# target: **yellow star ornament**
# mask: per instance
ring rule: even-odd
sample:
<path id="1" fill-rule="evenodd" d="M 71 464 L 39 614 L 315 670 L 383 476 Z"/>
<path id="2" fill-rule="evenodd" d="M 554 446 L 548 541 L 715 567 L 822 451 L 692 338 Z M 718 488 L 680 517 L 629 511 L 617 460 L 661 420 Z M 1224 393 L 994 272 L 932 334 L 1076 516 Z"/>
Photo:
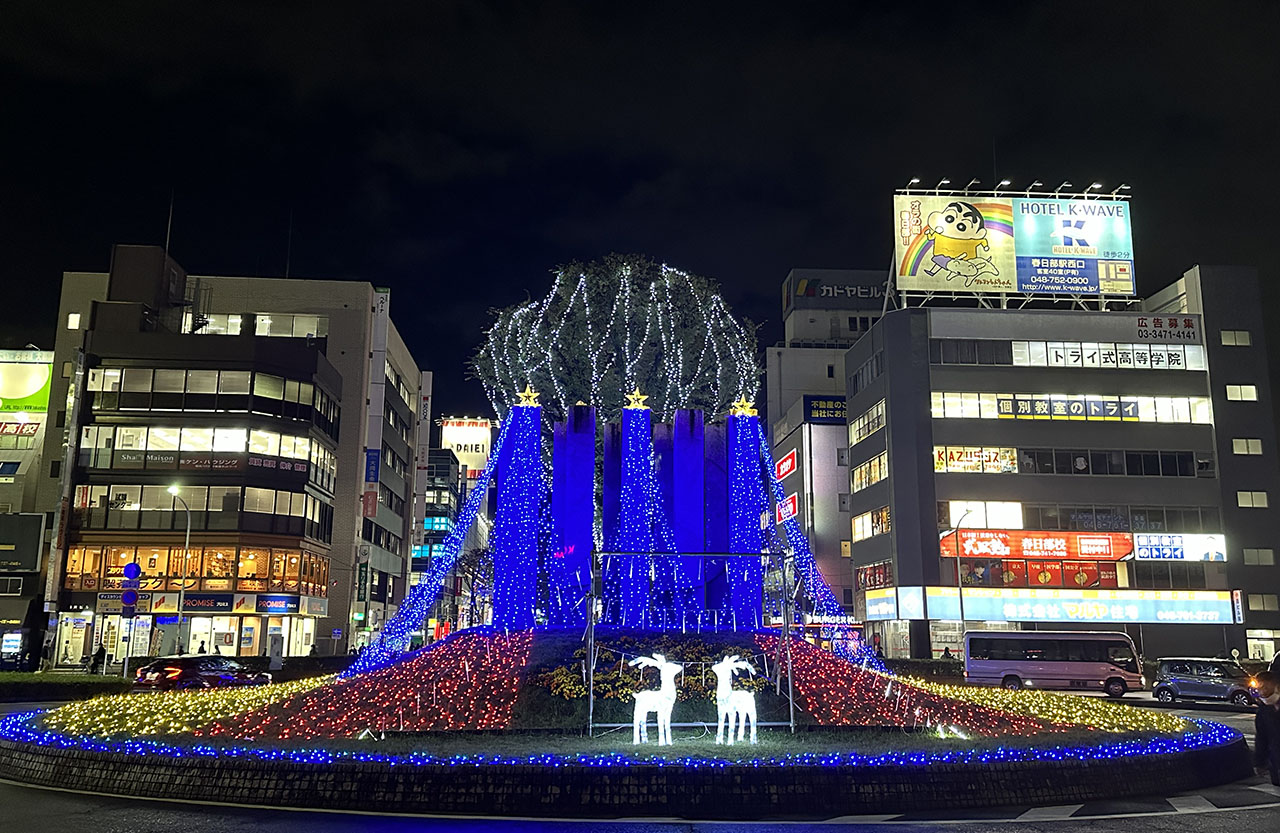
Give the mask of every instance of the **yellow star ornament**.
<path id="1" fill-rule="evenodd" d="M 632 393 L 626 395 L 627 402 L 626 409 L 647 409 L 648 407 L 643 403 L 650 397 L 641 394 L 638 385 Z"/>
<path id="2" fill-rule="evenodd" d="M 740 395 L 739 399 L 731 404 L 729 414 L 736 416 L 758 416 L 758 411 L 753 407 L 753 402 L 746 400 L 745 395 Z"/>
<path id="3" fill-rule="evenodd" d="M 519 401 L 518 406 L 535 407 L 539 405 L 538 399 L 539 395 L 528 383 L 523 391 L 518 393 Z"/>

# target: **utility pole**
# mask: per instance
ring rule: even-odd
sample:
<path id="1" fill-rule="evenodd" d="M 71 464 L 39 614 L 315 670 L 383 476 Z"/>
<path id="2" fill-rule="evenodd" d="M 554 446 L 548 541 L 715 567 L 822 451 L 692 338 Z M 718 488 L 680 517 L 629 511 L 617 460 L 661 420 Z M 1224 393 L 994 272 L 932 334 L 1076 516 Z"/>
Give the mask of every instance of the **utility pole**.
<path id="1" fill-rule="evenodd" d="M 590 573 L 588 591 L 585 598 L 587 604 L 586 619 L 587 623 L 585 636 L 587 649 L 586 654 L 588 701 L 588 737 L 593 737 L 594 721 L 594 687 L 595 657 L 595 628 L 597 597 L 597 583 L 598 579 L 597 562 L 598 555 L 593 547 L 590 557 L 589 569 Z"/>

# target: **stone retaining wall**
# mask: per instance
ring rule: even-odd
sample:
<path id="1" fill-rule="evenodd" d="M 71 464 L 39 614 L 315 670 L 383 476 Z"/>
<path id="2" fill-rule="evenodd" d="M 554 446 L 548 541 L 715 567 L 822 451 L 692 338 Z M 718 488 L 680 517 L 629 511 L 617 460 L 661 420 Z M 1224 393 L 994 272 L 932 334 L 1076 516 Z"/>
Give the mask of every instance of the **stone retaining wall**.
<path id="1" fill-rule="evenodd" d="M 1226 745 L 1172 754 L 1103 760 L 905 767 L 687 767 L 639 765 L 615 768 L 576 766 L 391 766 L 350 762 L 321 765 L 233 758 L 169 758 L 93 752 L 0 741 L 0 779 L 134 797 L 222 802 L 252 805 L 399 812 L 564 817 L 656 816 L 723 819 L 826 818 L 839 815 L 967 808 L 1008 804 L 1062 804 L 1139 795 L 1165 795 L 1236 780 L 1252 773 L 1247 747 L 1242 739 Z"/>

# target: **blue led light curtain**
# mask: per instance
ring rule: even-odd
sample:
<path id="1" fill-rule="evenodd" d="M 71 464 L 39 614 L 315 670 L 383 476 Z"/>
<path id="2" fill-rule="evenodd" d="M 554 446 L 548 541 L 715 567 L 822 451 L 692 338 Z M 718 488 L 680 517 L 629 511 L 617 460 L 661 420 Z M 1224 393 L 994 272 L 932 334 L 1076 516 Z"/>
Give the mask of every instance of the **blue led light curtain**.
<path id="1" fill-rule="evenodd" d="M 651 561 L 649 554 L 654 550 L 654 538 L 651 519 L 651 502 L 653 498 L 651 410 L 644 408 L 625 408 L 622 412 L 622 436 L 619 514 L 616 540 L 610 548 L 616 554 L 611 567 L 616 573 L 619 590 L 618 610 L 610 612 L 612 622 L 628 626 L 639 626 L 644 623 L 648 607 Z"/>
<path id="2" fill-rule="evenodd" d="M 522 630 L 534 626 L 537 588 L 539 534 L 542 517 L 544 484 L 540 429 L 541 407 L 532 405 L 515 405 L 509 412 L 510 436 L 499 460 L 498 477 L 498 508 L 491 544 L 494 566 L 494 626 Z"/>
<path id="3" fill-rule="evenodd" d="M 762 517 L 768 508 L 764 487 L 758 440 L 760 430 L 757 416 L 729 415 L 728 420 L 729 496 L 729 552 L 751 554 L 758 557 L 729 559 L 726 566 L 730 604 L 737 628 L 761 627 L 760 617 L 763 601 L 763 569 L 760 555 L 765 544 Z"/>
<path id="4" fill-rule="evenodd" d="M 421 629 L 431 608 L 439 596 L 446 577 L 453 569 L 461 552 L 463 544 L 477 516 L 484 508 L 488 498 L 489 486 L 498 461 L 504 450 L 510 431 L 511 419 L 503 423 L 486 469 L 472 486 L 455 524 L 438 551 L 433 555 L 429 569 L 418 584 L 412 587 L 400 604 L 396 614 L 384 624 L 377 641 L 369 645 L 356 660 L 341 676 L 345 677 L 383 667 L 393 662 L 410 647 L 413 632 Z"/>

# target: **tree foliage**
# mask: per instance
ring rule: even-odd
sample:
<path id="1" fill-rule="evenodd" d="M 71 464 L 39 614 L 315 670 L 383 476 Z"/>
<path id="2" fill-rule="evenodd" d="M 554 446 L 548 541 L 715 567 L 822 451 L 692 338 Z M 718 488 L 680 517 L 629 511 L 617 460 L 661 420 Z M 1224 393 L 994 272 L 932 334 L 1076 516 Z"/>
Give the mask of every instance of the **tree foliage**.
<path id="1" fill-rule="evenodd" d="M 571 263 L 555 270 L 552 288 L 545 297 L 494 311 L 495 321 L 471 363 L 471 374 L 482 381 L 491 402 L 501 418 L 527 384 L 539 391 L 546 419 L 563 420 L 569 407 L 581 401 L 596 406 L 601 419 L 615 419 L 626 400 L 625 395 L 638 387 L 659 419 L 670 419 L 677 408 L 703 409 L 710 416 L 722 414 L 741 395 L 754 400 L 760 375 L 754 327 L 733 317 L 713 281 L 634 255 L 612 255 L 590 263 Z"/>

